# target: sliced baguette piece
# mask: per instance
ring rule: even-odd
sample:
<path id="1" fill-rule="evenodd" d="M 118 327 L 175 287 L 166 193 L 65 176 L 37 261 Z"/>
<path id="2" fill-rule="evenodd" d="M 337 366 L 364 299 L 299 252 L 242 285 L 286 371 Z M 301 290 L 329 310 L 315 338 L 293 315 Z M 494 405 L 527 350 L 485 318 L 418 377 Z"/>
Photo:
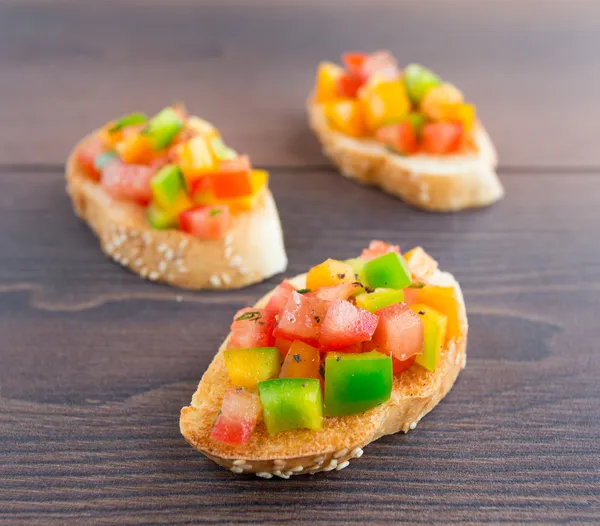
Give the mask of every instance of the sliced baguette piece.
<path id="1" fill-rule="evenodd" d="M 460 303 L 461 332 L 459 338 L 451 340 L 443 350 L 435 372 L 429 372 L 417 365 L 394 377 L 391 399 L 377 407 L 358 415 L 324 418 L 324 427 L 320 430 L 292 430 L 269 436 L 261 420 L 257 425 L 248 443 L 239 447 L 212 440 L 211 431 L 226 392 L 232 388 L 225 365 L 223 352 L 227 347 L 228 337 L 223 343 L 201 380 L 189 406 L 181 410 L 180 429 L 188 443 L 212 460 L 235 473 L 255 474 L 264 478 L 280 477 L 286 479 L 293 475 L 344 469 L 352 459 L 362 456 L 364 446 L 385 435 L 414 429 L 421 418 L 434 408 L 452 387 L 461 369 L 465 367 L 468 325 L 463 297 L 459 285 L 451 274 L 436 270 L 428 283 L 455 287 Z M 292 284 L 298 289 L 306 287 L 306 273 L 291 279 Z M 257 302 L 256 307 L 260 308 L 266 305 L 271 292 Z"/>
<path id="2" fill-rule="evenodd" d="M 136 203 L 117 200 L 110 197 L 99 184 L 87 177 L 76 159 L 77 146 L 70 155 L 66 164 L 67 191 L 71 198 L 75 213 L 86 222 L 98 237 L 102 251 L 116 262 L 147 279 L 189 289 L 235 289 L 259 282 L 285 270 L 287 262 L 278 212 L 271 193 L 267 188 L 254 209 L 233 216 L 231 230 L 225 238 L 217 240 L 203 240 L 175 229 L 155 230 L 147 223 L 144 207 Z"/>
<path id="3" fill-rule="evenodd" d="M 420 154 L 405 156 L 395 154 L 373 139 L 354 138 L 336 131 L 330 127 L 321 105 L 309 100 L 307 108 L 310 125 L 320 141 L 325 155 L 329 157 L 343 175 L 362 183 L 376 186 L 414 206 L 432 211 L 453 211 L 490 205 L 503 197 L 504 191 L 496 173 L 497 154 L 489 136 L 481 124 L 477 123 L 474 132 L 474 141 L 469 151 L 463 154 L 439 156 Z"/>

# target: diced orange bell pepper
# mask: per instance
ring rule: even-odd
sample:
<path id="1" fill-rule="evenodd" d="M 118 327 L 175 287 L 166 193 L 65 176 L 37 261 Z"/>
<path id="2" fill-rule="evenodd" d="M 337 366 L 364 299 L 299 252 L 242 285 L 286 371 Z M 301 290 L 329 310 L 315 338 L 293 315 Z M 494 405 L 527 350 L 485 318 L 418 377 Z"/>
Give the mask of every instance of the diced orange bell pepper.
<path id="1" fill-rule="evenodd" d="M 280 377 L 297 378 L 321 378 L 319 371 L 320 367 L 320 355 L 318 349 L 298 340 L 292 343 L 287 353 L 281 369 Z"/>
<path id="2" fill-rule="evenodd" d="M 330 287 L 346 283 L 351 283 L 355 281 L 355 276 L 351 266 L 343 262 L 333 259 L 329 259 L 324 262 L 311 268 L 307 274 L 306 285 L 308 289 L 315 290 L 321 287 Z"/>
<path id="3" fill-rule="evenodd" d="M 464 131 L 468 132 L 472 129 L 475 119 L 476 110 L 474 105 L 465 103 L 456 103 L 458 104 L 449 105 L 445 111 L 445 120 L 446 120 L 462 123 Z"/>
<path id="4" fill-rule="evenodd" d="M 416 247 L 404 254 L 404 258 L 414 279 L 421 281 L 426 281 L 437 268 L 439 263 L 433 258 L 421 247 Z"/>
<path id="5" fill-rule="evenodd" d="M 344 70 L 339 65 L 329 62 L 321 62 L 318 67 L 315 92 L 315 99 L 317 103 L 323 103 L 333 101 L 340 98 L 338 91 L 338 82 L 340 78 L 344 74 Z"/>
<path id="6" fill-rule="evenodd" d="M 360 97 L 364 112 L 364 117 L 367 128 L 373 132 L 382 126 L 400 121 L 406 118 L 411 109 L 411 104 L 406 91 L 405 85 L 401 79 L 394 80 L 379 80 L 361 90 Z"/>
<path id="7" fill-rule="evenodd" d="M 356 100 L 350 100 L 346 99 L 328 103 L 324 107 L 327 119 L 331 127 L 338 131 L 350 136 L 357 137 L 364 135 L 365 131 L 363 111 L 360 101 Z"/>
<path id="8" fill-rule="evenodd" d="M 449 107 L 458 104 L 463 103 L 463 94 L 457 87 L 449 83 L 444 83 L 439 85 L 431 87 L 425 94 L 421 102 L 420 107 L 421 111 L 429 118 L 433 120 L 448 120 Z"/>
<path id="9" fill-rule="evenodd" d="M 203 136 L 196 136 L 189 140 L 176 146 L 174 150 L 178 162 L 188 186 L 193 186 L 194 181 L 204 176 L 208 173 L 216 169 L 216 161 L 212 153 L 208 140 Z"/>
<path id="10" fill-rule="evenodd" d="M 248 156 L 242 156 L 235 159 L 220 162 L 218 167 L 218 171 L 210 174 L 212 192 L 216 199 L 231 199 L 251 195 L 253 192 L 251 176 L 251 166 Z"/>
<path id="11" fill-rule="evenodd" d="M 116 149 L 124 163 L 131 164 L 149 164 L 157 157 L 157 153 L 153 150 L 147 137 L 139 133 L 124 136 L 122 141 L 116 144 Z"/>
<path id="12" fill-rule="evenodd" d="M 432 307 L 441 313 L 447 316 L 447 321 L 446 342 L 454 338 L 458 338 L 461 333 L 461 318 L 460 303 L 458 299 L 456 289 L 453 287 L 427 285 L 418 290 L 416 301 Z"/>
<path id="13" fill-rule="evenodd" d="M 106 147 L 111 149 L 115 147 L 118 143 L 122 141 L 124 137 L 123 134 L 123 130 L 109 131 L 114 127 L 115 121 L 111 121 L 106 124 L 98 131 L 98 135 L 102 142 Z"/>

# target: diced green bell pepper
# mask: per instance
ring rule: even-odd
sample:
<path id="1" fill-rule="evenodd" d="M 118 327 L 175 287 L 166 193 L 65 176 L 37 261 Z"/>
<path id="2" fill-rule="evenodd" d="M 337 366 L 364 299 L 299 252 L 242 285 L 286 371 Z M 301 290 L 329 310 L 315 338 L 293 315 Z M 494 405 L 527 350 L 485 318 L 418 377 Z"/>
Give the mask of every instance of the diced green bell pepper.
<path id="1" fill-rule="evenodd" d="M 262 348 L 251 348 L 231 349 L 224 351 L 224 357 L 227 370 L 230 378 L 234 386 L 239 387 L 252 388 L 256 387 L 258 383 L 278 376 L 281 368 L 281 353 L 276 347 L 264 347 Z"/>
<path id="2" fill-rule="evenodd" d="M 391 357 L 375 351 L 364 353 L 328 353 L 325 364 L 325 416 L 341 416 L 361 413 L 383 403 L 389 399 L 391 395 L 393 378 Z"/>
<path id="3" fill-rule="evenodd" d="M 213 151 L 217 158 L 222 161 L 227 160 L 231 160 L 237 158 L 238 156 L 237 152 L 225 145 L 224 141 L 219 137 L 213 137 L 210 141 Z"/>
<path id="4" fill-rule="evenodd" d="M 117 153 L 113 151 L 104 152 L 95 156 L 94 161 L 94 165 L 97 171 L 101 171 L 106 165 L 115 160 L 119 158 Z"/>
<path id="5" fill-rule="evenodd" d="M 126 127 L 146 122 L 149 118 L 143 113 L 136 112 L 123 116 L 116 120 L 109 130 L 110 133 L 114 133 Z"/>
<path id="6" fill-rule="evenodd" d="M 365 262 L 359 257 L 357 258 L 353 258 L 345 260 L 344 263 L 348 264 L 352 269 L 355 275 L 359 281 L 361 280 L 363 268 Z"/>
<path id="7" fill-rule="evenodd" d="M 412 281 L 410 271 L 403 257 L 395 252 L 389 252 L 364 264 L 363 273 L 368 286 L 375 288 L 383 288 L 402 289 L 410 285 Z"/>
<path id="8" fill-rule="evenodd" d="M 154 201 L 160 207 L 169 210 L 176 206 L 181 199 L 187 195 L 185 181 L 179 166 L 171 164 L 163 167 L 157 173 L 151 180 L 151 187 Z"/>
<path id="9" fill-rule="evenodd" d="M 258 383 L 258 390 L 263 410 L 263 419 L 268 432 L 272 435 L 286 430 L 307 428 L 313 430 L 322 428 L 323 407 L 320 381 L 313 378 L 278 378 Z"/>
<path id="10" fill-rule="evenodd" d="M 146 210 L 146 214 L 148 221 L 153 228 L 157 230 L 161 230 L 178 227 L 179 223 L 178 218 L 178 214 L 176 211 L 163 209 L 155 203 L 150 203 Z"/>
<path id="11" fill-rule="evenodd" d="M 412 112 L 407 115 L 406 120 L 410 123 L 416 134 L 417 138 L 421 138 L 422 130 L 426 120 L 426 117 L 422 113 L 416 112 Z"/>
<path id="12" fill-rule="evenodd" d="M 423 353 L 417 356 L 415 361 L 420 365 L 426 369 L 433 372 L 437 365 L 446 336 L 447 322 L 447 316 L 428 306 L 423 304 L 415 304 L 410 306 L 414 312 L 418 314 L 423 323 L 424 331 L 424 336 Z"/>
<path id="13" fill-rule="evenodd" d="M 372 313 L 391 305 L 405 301 L 404 300 L 404 294 L 403 290 L 388 289 L 380 288 L 371 293 L 362 293 L 356 296 L 355 299 L 357 307 L 364 309 Z"/>
<path id="14" fill-rule="evenodd" d="M 440 84 L 442 79 L 430 70 L 418 64 L 410 64 L 404 69 L 403 76 L 404 81 L 408 96 L 414 104 L 419 104 L 429 89 Z"/>
<path id="15" fill-rule="evenodd" d="M 176 135 L 184 126 L 184 122 L 177 112 L 172 107 L 167 107 L 161 111 L 149 121 L 142 133 L 149 139 L 151 147 L 157 151 L 166 148 L 171 142 Z"/>

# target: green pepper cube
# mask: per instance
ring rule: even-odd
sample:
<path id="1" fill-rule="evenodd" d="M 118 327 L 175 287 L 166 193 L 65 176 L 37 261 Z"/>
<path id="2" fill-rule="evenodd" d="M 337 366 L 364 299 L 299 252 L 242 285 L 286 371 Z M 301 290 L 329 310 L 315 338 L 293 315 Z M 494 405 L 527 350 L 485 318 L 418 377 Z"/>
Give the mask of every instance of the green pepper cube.
<path id="1" fill-rule="evenodd" d="M 259 382 L 277 377 L 279 375 L 281 367 L 281 353 L 276 347 L 264 347 L 262 348 L 252 348 L 230 349 L 224 352 L 225 363 L 230 379 L 234 386 L 238 387 L 253 388 L 257 386 Z"/>
<path id="2" fill-rule="evenodd" d="M 329 353 L 325 362 L 325 416 L 341 416 L 361 413 L 383 403 L 389 399 L 391 395 L 393 379 L 391 357 L 376 351 L 372 351 L 365 353 Z"/>
<path id="3" fill-rule="evenodd" d="M 161 111 L 149 121 L 142 133 L 149 139 L 152 148 L 157 151 L 164 149 L 170 144 L 176 135 L 184 126 L 184 122 L 178 113 L 171 107 L 167 107 Z"/>
<path id="4" fill-rule="evenodd" d="M 213 137 L 210 141 L 210 143 L 214 153 L 218 160 L 224 161 L 225 160 L 231 160 L 237 158 L 238 156 L 237 152 L 225 145 L 224 141 L 219 137 Z"/>
<path id="5" fill-rule="evenodd" d="M 430 70 L 419 64 L 410 64 L 404 69 L 403 78 L 408 96 L 414 104 L 419 104 L 429 89 L 440 84 L 441 80 L 438 75 L 437 75 Z"/>
<path id="6" fill-rule="evenodd" d="M 359 258 L 353 258 L 345 260 L 344 263 L 348 264 L 352 269 L 355 275 L 360 280 L 362 276 L 363 267 L 365 262 L 362 259 L 358 257 Z"/>
<path id="7" fill-rule="evenodd" d="M 423 304 L 413 304 L 410 308 L 419 315 L 424 327 L 424 336 L 423 353 L 417 356 L 415 362 L 431 372 L 435 371 L 445 340 L 447 325 L 447 316 L 432 308 Z"/>
<path id="8" fill-rule="evenodd" d="M 380 288 L 371 293 L 363 293 L 356 296 L 355 299 L 357 307 L 358 307 L 373 313 L 386 307 L 404 301 L 404 294 L 403 290 L 390 289 Z"/>
<path id="9" fill-rule="evenodd" d="M 258 383 L 258 390 L 263 410 L 263 419 L 268 432 L 272 435 L 286 430 L 307 428 L 314 430 L 322 428 L 323 408 L 320 380 L 312 378 L 278 378 Z"/>
<path id="10" fill-rule="evenodd" d="M 104 152 L 99 154 L 95 156 L 94 161 L 94 165 L 97 171 L 101 171 L 106 165 L 115 160 L 119 158 L 116 152 L 112 151 Z"/>
<path id="11" fill-rule="evenodd" d="M 185 183 L 181 170 L 177 165 L 170 164 L 163 167 L 157 173 L 151 180 L 151 187 L 154 201 L 160 207 L 166 209 L 170 209 L 174 207 L 187 195 Z"/>
<path id="12" fill-rule="evenodd" d="M 172 210 L 165 210 L 154 203 L 150 203 L 146 210 L 146 216 L 148 221 L 153 228 L 157 230 L 161 230 L 173 228 L 177 228 L 179 224 L 177 212 Z"/>
<path id="13" fill-rule="evenodd" d="M 381 288 L 402 289 L 410 285 L 412 281 L 410 271 L 403 257 L 395 252 L 389 252 L 389 253 L 369 261 L 364 264 L 363 272 L 368 286 L 375 288 Z"/>
<path id="14" fill-rule="evenodd" d="M 147 121 L 148 117 L 143 113 L 136 112 L 123 116 L 116 120 L 109 130 L 110 133 L 114 133 L 126 127 L 134 125 L 141 124 Z"/>
<path id="15" fill-rule="evenodd" d="M 412 112 L 407 115 L 406 120 L 410 123 L 416 134 L 417 138 L 420 138 L 422 134 L 422 130 L 426 120 L 426 117 L 421 113 L 416 112 Z"/>

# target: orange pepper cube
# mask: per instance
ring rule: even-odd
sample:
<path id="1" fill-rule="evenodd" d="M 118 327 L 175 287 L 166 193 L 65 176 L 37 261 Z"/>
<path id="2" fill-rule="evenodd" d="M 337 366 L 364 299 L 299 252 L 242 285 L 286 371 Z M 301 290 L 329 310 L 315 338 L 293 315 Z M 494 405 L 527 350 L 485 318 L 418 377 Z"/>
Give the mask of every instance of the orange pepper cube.
<path id="1" fill-rule="evenodd" d="M 320 355 L 318 349 L 298 340 L 292 343 L 287 353 L 281 369 L 280 377 L 295 378 L 320 378 L 319 370 L 320 368 Z"/>
<path id="2" fill-rule="evenodd" d="M 475 108 L 472 104 L 462 103 L 456 103 L 458 104 L 449 105 L 446 109 L 446 120 L 461 123 L 465 131 L 468 132 L 472 129 L 474 122 L 476 113 Z"/>
<path id="3" fill-rule="evenodd" d="M 366 125 L 372 132 L 385 125 L 399 122 L 407 116 L 411 109 L 411 104 L 406 91 L 405 85 L 401 79 L 395 80 L 381 80 L 367 87 L 361 92 L 360 96 L 364 109 L 364 117 Z"/>
<path id="4" fill-rule="evenodd" d="M 364 126 L 363 110 L 360 101 L 356 100 L 345 99 L 324 104 L 325 114 L 330 126 L 336 130 L 347 135 L 357 137 L 363 135 L 365 131 Z"/>
<path id="5" fill-rule="evenodd" d="M 461 333 L 461 315 L 460 306 L 455 287 L 450 287 L 427 285 L 418 290 L 416 301 L 431 307 L 443 314 L 447 316 L 446 342 L 459 337 Z"/>
<path id="6" fill-rule="evenodd" d="M 330 287 L 339 285 L 343 283 L 351 283 L 356 280 L 351 266 L 338 260 L 329 259 L 324 262 L 310 269 L 307 275 L 306 285 L 308 289 L 313 290 L 323 287 Z"/>
<path id="7" fill-rule="evenodd" d="M 340 98 L 338 91 L 338 81 L 344 74 L 344 69 L 338 65 L 330 62 L 321 62 L 318 67 L 315 94 L 316 103 L 323 103 L 336 100 Z"/>
<path id="8" fill-rule="evenodd" d="M 232 160 L 222 161 L 219 165 L 218 171 L 211 173 L 211 186 L 213 194 L 216 199 L 231 199 L 251 195 L 253 192 L 250 161 L 246 155 Z"/>
<path id="9" fill-rule="evenodd" d="M 123 140 L 116 145 L 116 149 L 124 163 L 129 164 L 148 164 L 156 158 L 156 155 L 150 144 L 150 142 L 147 137 L 139 133 L 124 136 Z"/>

